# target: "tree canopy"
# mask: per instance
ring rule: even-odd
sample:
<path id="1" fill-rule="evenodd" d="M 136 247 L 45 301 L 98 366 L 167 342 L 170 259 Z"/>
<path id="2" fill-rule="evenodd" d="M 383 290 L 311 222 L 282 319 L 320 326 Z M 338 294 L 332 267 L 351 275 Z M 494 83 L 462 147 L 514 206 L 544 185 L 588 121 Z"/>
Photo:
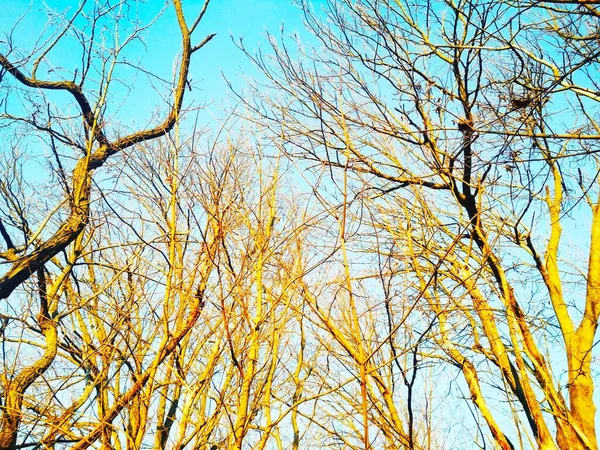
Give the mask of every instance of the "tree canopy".
<path id="1" fill-rule="evenodd" d="M 4 135 L 0 169 L 0 329 L 2 336 L 0 383 L 0 448 L 203 449 L 453 449 L 457 448 L 546 449 L 597 449 L 596 405 L 598 321 L 600 314 L 599 98 L 600 10 L 595 1 L 337 0 L 298 2 L 310 37 L 267 35 L 259 52 L 234 37 L 240 54 L 258 70 L 245 86 L 231 89 L 236 105 L 224 120 L 204 123 L 199 108 L 186 102 L 192 61 L 215 36 L 197 31 L 214 2 L 190 5 L 174 0 L 166 6 L 180 39 L 170 80 L 149 71 L 142 59 L 132 62 L 142 43 L 151 55 L 153 43 L 144 36 L 155 20 L 142 21 L 135 1 L 82 3 L 28 49 L 8 35 L 0 44 L 0 126 Z M 135 128 L 116 111 L 137 114 L 126 98 L 125 69 L 149 76 L 162 107 L 145 127 Z M 77 58 L 62 66 L 60 50 L 64 43 Z"/>

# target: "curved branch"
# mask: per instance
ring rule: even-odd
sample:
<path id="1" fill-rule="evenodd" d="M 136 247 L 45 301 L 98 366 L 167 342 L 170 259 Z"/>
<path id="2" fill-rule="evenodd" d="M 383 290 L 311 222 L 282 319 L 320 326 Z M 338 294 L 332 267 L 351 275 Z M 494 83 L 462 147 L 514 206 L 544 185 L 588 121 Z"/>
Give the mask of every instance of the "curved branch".
<path id="1" fill-rule="evenodd" d="M 27 76 L 4 56 L 0 54 L 0 66 L 25 86 L 45 90 L 59 90 L 69 92 L 79 105 L 87 129 L 91 131 L 99 147 L 78 161 L 73 172 L 73 184 L 70 214 L 54 234 L 30 253 L 17 260 L 6 274 L 0 278 L 0 299 L 8 298 L 14 290 L 54 256 L 71 244 L 85 228 L 89 219 L 89 205 L 93 170 L 101 167 L 112 155 L 138 143 L 158 138 L 167 134 L 174 126 L 180 115 L 188 76 L 191 57 L 195 51 L 212 39 L 214 35 L 210 35 L 194 48 L 191 43 L 191 33 L 186 24 L 180 0 L 173 0 L 182 37 L 182 54 L 179 66 L 179 74 L 173 96 L 173 103 L 165 120 L 155 127 L 130 134 L 111 143 L 107 139 L 102 126 L 80 86 L 71 81 L 47 81 Z"/>

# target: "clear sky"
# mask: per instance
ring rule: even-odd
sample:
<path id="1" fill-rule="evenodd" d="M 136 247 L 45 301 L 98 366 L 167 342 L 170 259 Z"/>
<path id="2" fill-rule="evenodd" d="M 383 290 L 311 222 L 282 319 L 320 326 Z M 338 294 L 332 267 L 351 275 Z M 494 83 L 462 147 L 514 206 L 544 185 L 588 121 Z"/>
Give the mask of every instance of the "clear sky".
<path id="1" fill-rule="evenodd" d="M 186 105 L 198 105 L 209 102 L 208 110 L 218 115 L 229 92 L 223 74 L 235 85 L 242 86 L 244 76 L 259 75 L 250 62 L 231 40 L 243 37 L 245 46 L 250 50 L 269 47 L 265 35 L 267 31 L 279 36 L 282 24 L 288 35 L 296 31 L 304 36 L 301 12 L 291 0 L 212 0 L 205 17 L 195 34 L 195 43 L 200 42 L 207 34 L 217 33 L 216 37 L 193 57 L 190 73 L 193 90 L 186 93 Z M 14 29 L 11 42 L 25 56 L 40 36 L 48 36 L 57 28 L 57 21 L 71 17 L 81 3 L 73 0 L 22 0 L 8 1 L 4 0 L 0 20 L 0 51 L 6 52 L 7 35 Z M 144 35 L 145 50 L 142 45 L 133 44 L 125 55 L 129 60 L 134 59 L 146 70 L 166 79 L 172 79 L 173 62 L 180 48 L 180 36 L 171 1 L 161 0 L 148 0 L 144 2 L 131 2 L 129 13 L 139 16 L 142 23 L 151 21 L 165 6 L 165 11 Z M 149 79 L 141 74 L 134 75 L 121 69 L 121 79 L 128 92 L 123 92 L 124 100 L 117 98 L 112 100 L 114 109 L 120 111 L 114 119 L 127 127 L 147 120 L 150 113 L 160 108 L 161 99 L 148 84 Z M 65 38 L 63 47 L 58 47 L 47 55 L 47 60 L 52 66 L 64 69 L 71 73 L 81 64 L 81 48 Z M 183 2 L 188 22 L 192 22 L 203 4 L 203 0 L 189 0 Z M 59 70 L 49 74 L 40 69 L 39 78 L 59 79 Z M 55 22 L 48 22 L 48 10 L 56 12 Z M 89 11 L 94 4 L 93 0 L 87 0 L 84 11 Z M 106 36 L 114 35 L 114 30 L 106 29 Z M 113 94 L 118 91 L 113 86 Z"/>

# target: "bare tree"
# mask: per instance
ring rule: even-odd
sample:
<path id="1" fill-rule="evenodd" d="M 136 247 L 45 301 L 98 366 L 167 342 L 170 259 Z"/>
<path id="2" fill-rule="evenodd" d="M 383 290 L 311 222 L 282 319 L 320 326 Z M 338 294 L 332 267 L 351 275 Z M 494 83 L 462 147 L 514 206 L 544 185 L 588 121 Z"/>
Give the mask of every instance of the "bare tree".
<path id="1" fill-rule="evenodd" d="M 182 46 L 172 88 L 172 96 L 165 117 L 149 128 L 125 133 L 115 132 L 118 126 L 109 120 L 108 103 L 127 48 L 140 37 L 147 26 L 132 20 L 128 2 L 87 5 L 85 1 L 48 36 L 43 36 L 28 53 L 16 46 L 10 33 L 4 42 L 0 59 L 0 71 L 6 103 L 1 118 L 3 125 L 15 129 L 12 150 L 1 185 L 3 201 L 0 222 L 4 248 L 0 255 L 6 267 L 0 279 L 0 297 L 9 303 L 3 308 L 4 332 L 20 333 L 14 352 L 4 356 L 2 416 L 0 420 L 0 448 L 15 448 L 22 420 L 30 415 L 22 410 L 25 405 L 45 417 L 41 424 L 56 422 L 63 428 L 71 416 L 25 402 L 27 392 L 58 358 L 64 358 L 65 345 L 71 360 L 79 363 L 98 384 L 92 383 L 103 400 L 98 412 L 103 421 L 73 447 L 85 448 L 101 437 L 106 442 L 112 421 L 154 374 L 146 369 L 111 406 L 102 379 L 114 376 L 106 362 L 115 357 L 116 348 L 110 346 L 118 336 L 118 327 L 103 331 L 98 315 L 88 322 L 81 310 L 97 305 L 96 314 L 101 314 L 102 306 L 96 303 L 102 292 L 112 289 L 116 279 L 129 269 L 107 262 L 114 272 L 113 278 L 102 280 L 95 272 L 94 251 L 89 252 L 89 246 L 93 245 L 101 220 L 92 216 L 94 197 L 94 174 L 113 156 L 134 146 L 165 135 L 171 131 L 179 119 L 192 55 L 211 39 L 211 34 L 195 45 L 192 37 L 208 6 L 207 0 L 191 25 L 187 22 L 180 1 L 174 0 L 173 6 L 180 31 Z M 21 151 L 22 146 L 32 145 L 31 136 L 38 136 L 47 146 L 55 179 L 39 176 L 37 184 L 29 184 L 25 172 L 31 168 Z M 172 330 L 172 335 L 156 348 L 155 361 L 159 364 L 172 353 L 197 318 L 198 308 L 197 302 L 188 319 Z M 68 38 L 77 42 L 70 50 L 80 49 L 81 59 L 74 71 L 54 69 L 50 62 L 52 56 Z M 61 321 L 76 318 L 84 327 L 72 342 L 83 340 L 83 347 L 74 347 L 59 338 Z M 83 263 L 90 267 L 89 289 L 93 292 L 84 305 L 80 304 L 83 286 L 78 284 L 77 266 Z M 55 91 L 69 95 L 78 111 L 69 117 L 69 107 L 52 106 Z M 43 337 L 32 345 L 40 349 L 38 353 L 21 352 L 25 339 L 32 334 Z M 114 26 L 113 45 L 108 47 L 101 29 Z M 92 392 L 87 389 L 74 406 L 81 407 Z M 99 350 L 94 345 L 95 338 L 105 364 L 93 365 Z M 96 322 L 95 334 L 89 335 L 84 328 Z M 70 383 L 58 376 L 48 384 Z M 51 443 L 57 431 L 51 431 L 48 435 Z M 48 195 L 34 199 L 44 190 L 48 190 Z M 27 434 L 21 436 L 26 443 L 31 437 Z M 138 247 L 132 254 L 138 257 L 141 251 Z M 34 283 L 25 283 L 34 275 Z M 62 428 L 58 435 L 66 435 Z"/>
<path id="2" fill-rule="evenodd" d="M 191 24 L 180 1 L 172 3 L 183 43 L 171 82 L 128 59 L 151 24 L 137 23 L 133 2 L 83 4 L 70 16 L 52 16 L 61 23 L 25 52 L 7 35 L 0 56 L 3 140 L 0 170 L 1 299 L 0 448 L 241 449 L 293 448 L 426 449 L 471 447 L 597 449 L 594 354 L 597 339 L 600 229 L 598 171 L 598 8 L 593 2 L 526 2 L 329 0 L 323 13 L 301 3 L 317 49 L 271 37 L 272 54 L 249 55 L 266 76 L 266 82 L 243 96 L 243 121 L 227 122 L 211 138 L 198 131 L 198 121 L 184 121 L 183 99 L 192 55 L 211 39 L 192 40 L 209 4 L 207 0 Z M 122 77 L 127 70 L 148 76 L 168 105 L 144 130 L 125 131 L 113 100 L 129 89 Z M 81 48 L 81 57 L 70 70 L 50 62 L 63 46 Z"/>
<path id="3" fill-rule="evenodd" d="M 429 350 L 415 353 L 420 357 L 454 367 L 462 374 L 463 388 L 489 431 L 474 426 L 472 440 L 492 440 L 499 448 L 597 449 L 594 391 L 596 379 L 592 364 L 597 336 L 599 266 L 598 147 L 598 70 L 597 5 L 578 2 L 521 2 L 431 1 L 333 0 L 327 3 L 324 19 L 303 1 L 306 20 L 319 46 L 315 50 L 271 37 L 272 56 L 248 54 L 270 81 L 242 98 L 260 123 L 287 142 L 287 152 L 305 167 L 330 168 L 331 185 L 341 185 L 345 176 L 371 212 L 372 232 L 371 247 L 394 260 L 395 269 L 408 277 L 396 286 L 416 300 L 408 323 L 425 331 Z M 397 445 L 419 449 L 404 427 L 391 427 L 402 436 Z M 402 322 L 393 328 L 394 333 L 409 325 Z M 391 253 L 381 244 L 394 245 Z M 347 189 L 338 189 L 344 199 Z M 362 348 L 353 343 L 352 351 Z"/>
<path id="4" fill-rule="evenodd" d="M 163 121 L 153 127 L 114 138 L 109 137 L 109 125 L 103 117 L 116 66 L 120 62 L 126 46 L 138 38 L 143 28 L 135 28 L 123 42 L 116 41 L 114 48 L 104 49 L 94 38 L 100 19 L 105 16 L 114 17 L 117 28 L 127 4 L 123 2 L 95 9 L 90 20 L 91 40 L 82 42 L 81 72 L 75 70 L 72 80 L 48 80 L 37 78 L 40 67 L 48 71 L 46 59 L 66 33 L 75 32 L 73 22 L 82 15 L 84 2 L 62 29 L 57 29 L 49 42 L 32 49 L 28 56 L 12 62 L 9 55 L 15 51 L 11 44 L 0 56 L 0 64 L 4 72 L 12 76 L 17 83 L 38 92 L 63 91 L 71 96 L 79 109 L 78 118 L 82 121 L 83 132 L 76 135 L 65 134 L 60 128 L 68 126 L 48 107 L 47 121 L 41 122 L 37 110 L 45 104 L 44 99 L 35 100 L 27 117 L 16 117 L 6 113 L 3 117 L 7 120 L 23 121 L 34 130 L 44 132 L 51 143 L 60 169 L 60 159 L 54 146 L 57 141 L 71 148 L 79 155 L 70 180 L 61 172 L 68 185 L 69 195 L 65 200 L 68 205 L 69 213 L 48 236 L 40 236 L 41 232 L 25 236 L 25 242 L 15 244 L 5 229 L 3 234 L 7 248 L 2 257 L 12 265 L 0 281 L 0 298 L 8 298 L 13 291 L 54 256 L 63 250 L 80 235 L 89 220 L 90 196 L 93 172 L 104 165 L 109 157 L 134 145 L 165 135 L 173 128 L 181 112 L 192 55 L 215 35 L 209 35 L 197 45 L 193 44 L 192 35 L 205 13 L 208 1 L 191 26 L 186 21 L 181 3 L 175 0 L 173 4 L 181 34 L 182 50 L 175 79 L 172 103 Z M 101 79 L 92 79 L 91 68 L 101 67 Z M 86 94 L 86 82 L 96 84 L 97 88 Z M 94 60 L 98 51 L 102 59 L 98 61 Z M 29 74 L 23 67 L 27 65 L 31 66 Z M 52 127 L 57 120 L 57 130 Z"/>

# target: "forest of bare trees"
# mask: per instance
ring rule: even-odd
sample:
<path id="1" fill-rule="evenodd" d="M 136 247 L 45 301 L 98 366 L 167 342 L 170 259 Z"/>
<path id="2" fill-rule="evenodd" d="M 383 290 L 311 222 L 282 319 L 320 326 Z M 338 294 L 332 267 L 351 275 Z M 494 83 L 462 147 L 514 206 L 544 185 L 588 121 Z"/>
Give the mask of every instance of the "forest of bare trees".
<path id="1" fill-rule="evenodd" d="M 138 14 L 144 3 L 132 0 L 75 3 L 27 46 L 13 37 L 16 27 L 27 27 L 28 16 L 13 17 L 14 27 L 0 33 L 0 449 L 407 449 L 598 449 L 595 388 L 600 374 L 597 326 L 600 315 L 600 5 L 593 1 L 421 0 L 304 0 L 296 3 L 306 25 L 306 36 L 286 31 L 265 36 L 258 51 L 233 34 L 237 55 L 251 62 L 256 72 L 245 84 L 231 83 L 232 106 L 223 120 L 207 120 L 202 108 L 188 99 L 194 63 L 213 42 L 209 11 L 218 0 L 191 3 L 170 0 L 162 11 L 181 44 L 172 50 L 171 79 L 152 72 L 139 52 L 152 53 L 154 43 L 146 35 L 157 23 Z M 136 111 L 127 100 L 138 88 L 160 105 L 157 111 Z M 149 84 L 128 85 L 131 73 L 150 80 Z"/>

